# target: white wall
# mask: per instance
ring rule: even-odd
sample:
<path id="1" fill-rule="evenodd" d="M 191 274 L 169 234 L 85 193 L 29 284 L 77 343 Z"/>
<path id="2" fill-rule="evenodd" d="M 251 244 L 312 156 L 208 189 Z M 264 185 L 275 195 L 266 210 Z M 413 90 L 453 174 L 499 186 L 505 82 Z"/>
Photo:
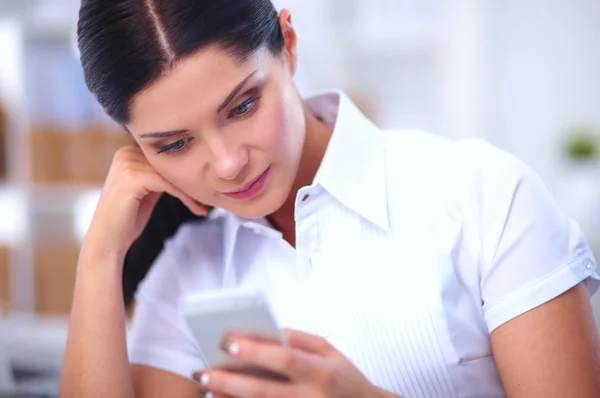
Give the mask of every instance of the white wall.
<path id="1" fill-rule="evenodd" d="M 554 192 L 560 190 L 560 182 L 557 178 L 557 165 L 561 164 L 560 141 L 564 129 L 577 124 L 593 122 L 600 127 L 600 15 L 600 0 L 533 0 L 525 1 L 515 0 L 493 1 L 489 0 L 491 46 L 489 96 L 490 116 L 488 130 L 490 139 L 524 159 L 538 171 Z"/>

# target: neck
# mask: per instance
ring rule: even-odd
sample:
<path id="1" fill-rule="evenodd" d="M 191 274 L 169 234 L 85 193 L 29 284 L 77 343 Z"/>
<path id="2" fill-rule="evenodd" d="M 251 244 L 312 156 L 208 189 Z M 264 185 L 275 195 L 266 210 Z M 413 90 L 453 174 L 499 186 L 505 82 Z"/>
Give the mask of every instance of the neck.
<path id="1" fill-rule="evenodd" d="M 294 215 L 297 192 L 302 188 L 306 186 L 311 185 L 323 159 L 330 139 L 333 131 L 329 127 L 322 123 L 311 113 L 309 109 L 305 106 L 304 110 L 306 123 L 306 131 L 302 154 L 296 178 L 289 195 L 282 207 L 269 216 L 270 222 L 279 230 L 283 233 L 285 238 L 294 246 L 295 226 Z M 286 238 L 291 236 L 292 239 Z"/>

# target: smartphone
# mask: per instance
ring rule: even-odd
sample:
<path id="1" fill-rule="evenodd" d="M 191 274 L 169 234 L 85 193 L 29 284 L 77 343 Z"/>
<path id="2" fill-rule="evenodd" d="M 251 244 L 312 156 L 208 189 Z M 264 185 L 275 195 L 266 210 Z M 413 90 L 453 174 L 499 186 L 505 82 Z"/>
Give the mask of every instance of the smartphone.
<path id="1" fill-rule="evenodd" d="M 224 339 L 231 334 L 239 334 L 264 340 L 272 341 L 287 345 L 284 334 L 278 325 L 266 297 L 260 290 L 245 288 L 234 288 L 232 289 L 220 289 L 186 295 L 180 301 L 180 309 L 202 353 L 206 365 L 210 368 L 220 368 L 267 377 L 274 376 L 258 369 L 253 369 L 247 365 L 236 360 L 224 352 L 221 347 Z"/>

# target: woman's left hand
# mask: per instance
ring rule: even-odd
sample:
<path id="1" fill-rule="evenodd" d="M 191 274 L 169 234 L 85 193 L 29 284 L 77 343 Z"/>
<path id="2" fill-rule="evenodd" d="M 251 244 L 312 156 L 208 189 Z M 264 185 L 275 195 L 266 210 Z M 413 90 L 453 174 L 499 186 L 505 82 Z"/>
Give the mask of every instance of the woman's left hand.
<path id="1" fill-rule="evenodd" d="M 223 370 L 209 370 L 194 375 L 195 379 L 201 383 L 202 389 L 213 394 L 215 398 L 227 397 L 236 398 L 292 398 L 297 397 L 326 398 L 379 398 L 394 396 L 374 386 L 339 352 L 323 338 L 292 330 L 285 331 L 289 347 L 276 343 L 266 342 L 238 336 L 228 339 L 223 348 L 232 356 L 245 363 L 287 377 L 290 381 L 284 382 L 259 378 Z"/>

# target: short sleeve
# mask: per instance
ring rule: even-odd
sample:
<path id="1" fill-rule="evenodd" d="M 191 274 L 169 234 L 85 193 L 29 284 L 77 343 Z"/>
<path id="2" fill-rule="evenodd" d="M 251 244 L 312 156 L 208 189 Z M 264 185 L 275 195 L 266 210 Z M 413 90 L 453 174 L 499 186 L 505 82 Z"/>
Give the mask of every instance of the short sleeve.
<path id="1" fill-rule="evenodd" d="M 129 359 L 132 364 L 143 365 L 163 370 L 189 378 L 197 371 L 205 368 L 201 353 L 178 308 L 178 303 L 181 292 L 181 286 L 173 268 L 177 260 L 172 239 L 166 245 L 164 250 L 159 256 L 145 279 L 140 286 L 136 295 L 136 305 L 133 318 L 128 330 L 128 347 Z"/>
<path id="2" fill-rule="evenodd" d="M 482 257 L 480 264 L 480 285 L 484 315 L 490 333 L 500 325 L 553 299 L 585 280 L 591 295 L 598 289 L 600 279 L 596 271 L 596 261 L 577 223 L 562 214 L 540 178 L 527 166 L 511 155 L 481 142 L 478 150 L 479 166 L 473 195 L 478 223 Z"/>

